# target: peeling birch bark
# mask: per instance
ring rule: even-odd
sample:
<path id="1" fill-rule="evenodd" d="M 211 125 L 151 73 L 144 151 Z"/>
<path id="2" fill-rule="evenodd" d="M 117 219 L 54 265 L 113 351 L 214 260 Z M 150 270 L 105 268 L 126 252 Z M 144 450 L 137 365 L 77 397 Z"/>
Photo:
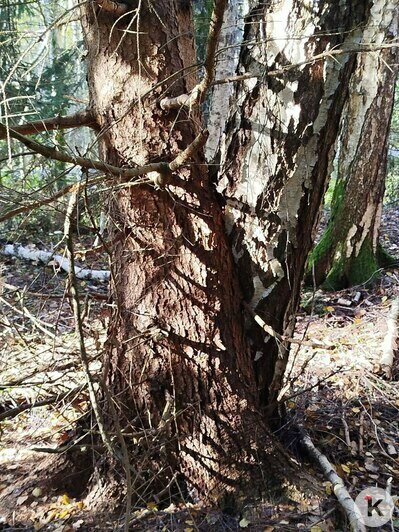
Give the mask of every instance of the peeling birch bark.
<path id="1" fill-rule="evenodd" d="M 341 53 L 339 61 L 322 53 L 336 48 L 351 49 L 362 40 L 361 27 L 368 15 L 369 2 L 331 2 L 286 0 L 275 3 L 255 2 L 247 18 L 243 42 L 248 44 L 242 47 L 237 74 L 244 75 L 248 72 L 257 75 L 258 79 L 247 79 L 238 84 L 235 96 L 236 105 L 226 129 L 227 147 L 223 160 L 223 170 L 218 181 L 218 191 L 226 198 L 225 218 L 245 300 L 264 321 L 282 336 L 292 337 L 305 262 L 312 245 L 312 236 L 334 157 L 334 144 L 338 135 L 340 120 L 355 59 L 350 53 Z M 277 397 L 288 358 L 288 344 L 279 343 L 248 323 L 248 335 L 251 339 L 251 351 L 263 400 L 268 403 Z M 268 76 L 267 71 L 277 71 L 284 67 L 288 69 L 277 76 Z M 318 61 L 311 61 L 318 54 L 323 54 Z M 341 28 L 343 33 L 337 33 L 335 28 Z"/>
<path id="2" fill-rule="evenodd" d="M 218 47 L 219 51 L 216 61 L 215 72 L 215 79 L 218 80 L 227 78 L 233 75 L 237 66 L 239 54 L 239 48 L 238 44 L 242 38 L 243 32 L 243 5 L 235 0 L 229 0 L 225 14 Z M 211 93 L 209 116 L 207 127 L 210 134 L 206 146 L 205 155 L 208 162 L 213 161 L 218 152 L 222 149 L 223 137 L 226 122 L 228 118 L 231 104 L 230 100 L 233 94 L 233 84 L 214 85 Z"/>

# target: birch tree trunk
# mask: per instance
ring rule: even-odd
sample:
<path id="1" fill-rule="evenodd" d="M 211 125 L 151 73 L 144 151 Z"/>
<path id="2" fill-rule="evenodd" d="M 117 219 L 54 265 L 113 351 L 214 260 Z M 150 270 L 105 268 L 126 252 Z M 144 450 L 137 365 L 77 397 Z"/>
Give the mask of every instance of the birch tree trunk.
<path id="1" fill-rule="evenodd" d="M 237 75 L 257 76 L 239 84 L 236 95 L 237 107 L 228 124 L 228 145 L 218 189 L 226 201 L 225 216 L 241 287 L 246 301 L 261 318 L 276 331 L 292 337 L 305 263 L 311 247 L 320 205 L 331 169 L 341 116 L 355 59 L 354 54 L 342 53 L 337 59 L 323 54 L 317 61 L 312 58 L 329 50 L 351 50 L 362 41 L 361 25 L 367 20 L 371 2 L 357 1 L 342 2 L 285 0 L 276 2 L 256 2 L 247 18 L 242 50 Z M 248 317 L 247 332 L 262 402 L 270 413 L 275 407 L 288 357 L 288 347 L 269 336 Z"/>
<path id="2" fill-rule="evenodd" d="M 242 3 L 235 0 L 229 0 L 226 10 L 222 29 L 219 40 L 219 52 L 215 67 L 215 76 L 216 80 L 221 80 L 234 75 L 237 65 L 239 55 L 240 45 L 239 45 L 243 35 L 243 16 L 244 7 Z M 206 160 L 211 164 L 216 164 L 220 161 L 221 153 L 225 147 L 224 138 L 225 125 L 230 113 L 231 100 L 233 95 L 233 85 L 230 83 L 223 84 L 214 86 L 210 98 L 209 118 L 207 124 L 209 135 L 205 150 Z"/>
<path id="3" fill-rule="evenodd" d="M 372 53 L 358 54 L 356 70 L 350 85 L 350 95 L 343 118 L 336 182 L 331 208 L 332 212 L 328 226 L 322 238 L 311 255 L 309 263 L 309 282 L 313 277 L 317 285 L 323 284 L 325 288 L 334 290 L 371 281 L 380 266 L 385 266 L 387 257 L 379 246 L 379 235 L 387 166 L 388 140 L 395 93 L 395 85 L 398 72 L 399 52 L 397 46 Z M 396 1 L 379 1 L 373 5 L 368 26 L 365 30 L 365 40 L 379 44 L 387 43 L 398 37 L 399 8 Z"/>

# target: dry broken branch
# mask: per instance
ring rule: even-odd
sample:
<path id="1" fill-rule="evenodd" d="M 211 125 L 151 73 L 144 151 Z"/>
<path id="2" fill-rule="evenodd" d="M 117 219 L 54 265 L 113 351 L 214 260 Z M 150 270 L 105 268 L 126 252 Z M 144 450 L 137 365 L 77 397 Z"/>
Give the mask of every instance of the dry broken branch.
<path id="1" fill-rule="evenodd" d="M 198 153 L 200 149 L 204 147 L 208 137 L 208 132 L 205 128 L 205 130 L 201 131 L 189 146 L 184 150 L 169 164 L 169 168 L 171 172 L 175 171 L 179 168 L 187 164 L 190 159 L 197 153 Z"/>
<path id="2" fill-rule="evenodd" d="M 4 138 L 8 136 L 19 141 L 33 151 L 47 158 L 76 165 L 88 170 L 91 169 L 101 171 L 128 179 L 153 172 L 158 172 L 164 168 L 168 163 L 159 162 L 133 168 L 123 168 L 110 165 L 104 162 L 90 159 L 66 153 L 55 148 L 49 147 L 35 141 L 19 133 L 15 129 L 9 128 L 0 123 L 0 137 Z"/>
<path id="3" fill-rule="evenodd" d="M 99 5 L 100 8 L 115 15 L 120 16 L 126 14 L 130 9 L 128 5 L 126 4 L 110 0 L 95 0 L 95 3 Z"/>
<path id="4" fill-rule="evenodd" d="M 360 44 L 355 47 L 338 48 L 319 53 L 308 59 L 303 61 L 286 65 L 278 69 L 270 70 L 266 69 L 260 73 L 247 73 L 239 75 L 234 75 L 213 81 L 212 86 L 260 78 L 277 77 L 295 69 L 308 65 L 327 58 L 333 58 L 344 54 L 353 53 L 359 53 L 374 52 L 385 49 L 399 46 L 399 42 L 397 39 L 387 43 L 379 44 L 368 43 Z M 255 41 L 251 44 L 260 44 L 266 41 L 261 40 L 259 41 Z"/>
<path id="5" fill-rule="evenodd" d="M 33 151 L 47 158 L 76 165 L 81 167 L 87 170 L 91 169 L 105 172 L 128 180 L 139 176 L 152 174 L 154 176 L 169 174 L 187 163 L 190 157 L 194 156 L 194 152 L 202 147 L 206 141 L 207 130 L 202 131 L 187 148 L 177 155 L 174 160 L 170 162 L 158 162 L 132 168 L 124 168 L 113 166 L 102 161 L 94 160 L 66 153 L 55 148 L 49 147 L 35 141 L 0 123 L 0 136 L 10 137 L 18 140 Z M 156 178 L 148 178 L 137 183 L 148 184 L 153 183 L 157 185 Z M 28 207 L 22 207 L 13 211 L 19 213 L 30 209 Z M 1 218 L 6 219 L 12 216 L 9 212 Z M 43 204 L 47 203 L 47 200 L 43 200 Z"/>
<path id="6" fill-rule="evenodd" d="M 52 118 L 30 122 L 20 125 L 12 126 L 13 130 L 23 135 L 27 135 L 34 134 L 46 131 L 51 131 L 61 129 L 67 129 L 81 127 L 85 126 L 95 128 L 97 124 L 92 114 L 89 110 L 84 110 L 71 115 L 63 116 L 57 116 Z M 7 138 L 7 130 L 1 129 L 0 132 L 0 140 Z"/>
<path id="7" fill-rule="evenodd" d="M 39 207 L 50 204 L 67 194 L 72 192 L 80 185 L 75 183 L 71 185 L 68 185 L 59 191 L 55 194 L 32 202 L 28 204 L 26 204 L 7 212 L 0 216 L 0 222 L 3 222 L 25 212 L 28 212 Z M 85 181 L 84 186 L 87 187 L 92 186 L 98 184 L 104 180 L 107 176 L 103 175 L 95 178 L 89 179 Z"/>
<path id="8" fill-rule="evenodd" d="M 324 474 L 331 483 L 335 495 L 349 520 L 353 532 L 366 532 L 366 528 L 360 519 L 361 515 L 345 486 L 342 480 L 338 475 L 336 471 L 325 455 L 322 454 L 314 445 L 309 435 L 302 429 L 301 431 L 302 441 L 311 458 L 316 462 Z"/>
<path id="9" fill-rule="evenodd" d="M 115 412 L 112 400 L 108 396 L 110 411 L 116 425 L 116 428 L 121 449 L 121 453 L 116 449 L 112 442 L 104 421 L 104 417 L 101 411 L 89 365 L 89 357 L 86 350 L 81 309 L 78 288 L 77 277 L 75 273 L 74 260 L 74 250 L 71 219 L 73 211 L 76 207 L 79 190 L 72 192 L 65 219 L 64 234 L 66 239 L 68 256 L 71 265 L 69 273 L 69 277 L 71 288 L 72 302 L 76 332 L 79 342 L 79 348 L 82 366 L 86 378 L 91 405 L 97 422 L 100 435 L 103 443 L 112 456 L 114 456 L 121 461 L 125 470 L 127 495 L 126 505 L 125 524 L 124 530 L 128 532 L 131 512 L 131 500 L 132 496 L 131 479 L 131 468 L 128 450 L 120 428 L 118 417 Z M 106 394 L 110 392 L 104 385 L 103 390 Z"/>
<path id="10" fill-rule="evenodd" d="M 277 333 L 273 328 L 266 324 L 264 320 L 257 314 L 253 310 L 245 301 L 243 304 L 244 307 L 265 332 L 277 340 L 282 343 L 285 342 L 306 346 L 314 348 L 320 348 L 328 350 L 334 349 L 334 345 L 327 344 L 322 342 L 302 340 L 293 338 Z"/>
<path id="11" fill-rule="evenodd" d="M 46 406 L 56 403 L 66 398 L 75 396 L 79 393 L 84 389 L 86 385 L 80 385 L 80 386 L 62 393 L 54 395 L 46 399 L 32 403 L 24 403 L 18 406 L 8 410 L 0 414 L 0 421 L 17 416 L 19 414 L 27 410 L 34 408 Z"/>
<path id="12" fill-rule="evenodd" d="M 396 297 L 392 303 L 390 313 L 387 320 L 387 331 L 383 345 L 383 353 L 380 362 L 380 367 L 385 376 L 390 379 L 392 376 L 392 367 L 393 369 L 395 350 L 399 347 L 397 343 L 398 337 L 398 329 L 399 325 L 398 321 L 399 315 L 399 297 Z"/>

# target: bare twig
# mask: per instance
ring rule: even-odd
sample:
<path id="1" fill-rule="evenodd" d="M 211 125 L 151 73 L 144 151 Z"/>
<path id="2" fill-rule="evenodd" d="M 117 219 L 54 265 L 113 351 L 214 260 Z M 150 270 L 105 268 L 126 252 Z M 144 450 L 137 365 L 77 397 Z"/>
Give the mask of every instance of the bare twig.
<path id="1" fill-rule="evenodd" d="M 254 319 L 254 321 L 260 325 L 265 332 L 277 340 L 282 343 L 285 342 L 312 347 L 313 348 L 320 348 L 328 350 L 331 350 L 335 348 L 335 346 L 326 344 L 322 342 L 315 342 L 297 339 L 291 338 L 284 335 L 281 335 L 275 331 L 273 328 L 266 324 L 262 318 L 257 314 L 253 310 L 246 302 L 243 302 L 243 305 L 248 312 Z"/>
<path id="2" fill-rule="evenodd" d="M 392 303 L 390 312 L 387 321 L 387 331 L 383 346 L 383 351 L 380 362 L 380 369 L 389 380 L 392 376 L 392 370 L 394 362 L 394 355 L 399 346 L 397 345 L 398 335 L 398 329 L 399 325 L 398 321 L 399 315 L 399 297 L 396 297 Z"/>
<path id="3" fill-rule="evenodd" d="M 19 207 L 7 212 L 0 216 L 0 222 L 3 222 L 25 212 L 27 212 L 45 205 L 51 204 L 52 203 L 61 197 L 74 191 L 79 185 L 75 183 L 66 186 L 55 194 L 53 195 L 39 200 L 33 201 L 30 203 Z M 85 184 L 86 187 L 93 186 L 102 182 L 107 176 L 103 175 L 86 181 Z"/>
<path id="4" fill-rule="evenodd" d="M 100 435 L 104 444 L 111 455 L 115 454 L 112 443 L 106 431 L 102 415 L 97 398 L 93 379 L 90 372 L 89 363 L 89 358 L 86 350 L 84 338 L 83 325 L 81 318 L 80 302 L 79 298 L 77 278 L 75 273 L 74 258 L 74 252 L 72 230 L 72 214 L 77 202 L 79 190 L 72 192 L 65 219 L 64 230 L 64 234 L 66 238 L 68 257 L 71 265 L 69 275 L 71 290 L 76 333 L 79 341 L 79 348 L 82 366 L 86 379 L 91 403 L 99 429 Z"/>
<path id="5" fill-rule="evenodd" d="M 317 381 L 315 384 L 297 392 L 294 394 L 286 398 L 282 398 L 283 402 L 287 402 L 292 400 L 293 399 L 310 391 L 329 379 L 338 373 L 342 372 L 342 367 L 339 367 L 339 368 L 326 376 Z"/>
<path id="6" fill-rule="evenodd" d="M 203 148 L 207 140 L 208 136 L 208 132 L 205 128 L 205 130 L 201 131 L 189 146 L 184 150 L 169 164 L 169 168 L 171 172 L 175 171 L 179 168 L 187 164 L 190 159 Z"/>
<path id="7" fill-rule="evenodd" d="M 341 417 L 342 423 L 343 423 L 345 439 L 346 443 L 349 448 L 352 448 L 350 435 L 349 428 L 348 424 L 345 417 L 345 416 L 344 412 L 343 415 Z"/>
<path id="8" fill-rule="evenodd" d="M 364 420 L 365 414 L 363 410 L 362 410 L 359 417 L 359 435 L 358 450 L 360 455 L 363 455 L 364 445 Z"/>
<path id="9" fill-rule="evenodd" d="M 101 171 L 128 179 L 147 174 L 151 172 L 158 172 L 163 170 L 168 163 L 160 162 L 141 166 L 134 168 L 123 168 L 110 165 L 102 161 L 98 161 L 66 153 L 55 148 L 49 147 L 35 141 L 19 133 L 15 129 L 9 128 L 0 123 L 0 136 L 4 135 L 16 139 L 33 151 L 47 158 L 76 165 L 86 169 L 92 169 Z"/>
<path id="10" fill-rule="evenodd" d="M 77 444 L 71 443 L 69 444 L 65 444 L 58 447 L 30 447 L 29 450 L 36 452 L 52 454 L 63 454 L 69 451 L 74 450 L 82 452 L 89 451 L 96 451 L 100 452 L 104 451 L 104 445 L 84 444 L 79 445 Z"/>
<path id="11" fill-rule="evenodd" d="M 109 174 L 115 175 L 128 180 L 138 176 L 147 174 L 148 178 L 137 182 L 137 184 L 148 184 L 152 183 L 158 185 L 159 176 L 169 176 L 172 172 L 185 165 L 192 156 L 205 144 L 208 132 L 204 129 L 186 149 L 179 153 L 170 163 L 166 162 L 161 162 L 153 163 L 133 168 L 124 168 L 113 166 L 101 161 L 98 161 L 74 155 L 70 155 L 65 152 L 44 145 L 32 140 L 12 129 L 0 124 L 0 135 L 3 133 L 20 141 L 31 150 L 48 158 L 76 165 L 81 167 L 87 170 L 92 169 L 102 171 Z M 51 197 L 11 211 L 0 217 L 0 222 L 36 207 L 49 203 L 53 201 L 70 190 L 73 193 L 82 185 L 76 184 L 65 188 L 56 195 Z M 94 184 L 92 179 L 88 184 Z"/>
<path id="12" fill-rule="evenodd" d="M 108 389 L 103 385 L 103 389 L 107 397 L 111 414 L 116 422 L 117 430 L 122 451 L 122 455 L 115 449 L 107 431 L 104 420 L 98 401 L 93 380 L 89 368 L 89 357 L 86 350 L 84 338 L 84 334 L 77 279 L 75 272 L 74 261 L 74 251 L 71 220 L 73 211 L 76 206 L 79 190 L 72 192 L 66 216 L 64 227 L 64 234 L 66 238 L 67 244 L 68 257 L 71 265 L 69 273 L 70 287 L 72 298 L 72 303 L 75 322 L 75 328 L 79 341 L 79 347 L 82 365 L 87 382 L 89 395 L 101 438 L 107 450 L 115 457 L 122 462 L 125 470 L 127 489 L 128 494 L 126 504 L 125 528 L 126 532 L 129 530 L 129 525 L 131 510 L 131 476 L 130 472 L 131 468 L 128 456 L 127 448 L 119 427 L 119 421 L 116 415 L 112 401 L 110 398 Z"/>
<path id="13" fill-rule="evenodd" d="M 4 283 L 4 288 L 13 292 L 18 293 L 22 292 L 27 295 L 32 297 L 46 299 L 63 299 L 70 294 L 69 292 L 61 294 L 46 293 L 42 292 L 37 292 L 29 290 L 26 285 L 22 287 L 17 286 L 6 283 Z M 109 296 L 105 293 L 87 292 L 83 297 L 87 296 L 93 299 L 98 300 L 107 300 Z"/>
<path id="14" fill-rule="evenodd" d="M 299 62 L 286 65 L 278 69 L 272 70 L 264 70 L 261 74 L 249 73 L 233 76 L 229 76 L 212 82 L 212 85 L 219 85 L 227 83 L 231 83 L 253 79 L 262 78 L 266 79 L 269 77 L 278 77 L 292 70 L 308 65 L 326 58 L 333 58 L 344 54 L 353 53 L 360 53 L 373 52 L 389 48 L 393 48 L 399 46 L 399 40 L 395 40 L 388 43 L 379 44 L 365 43 L 354 46 L 334 49 L 325 51 L 315 55 L 306 60 Z M 259 40 L 252 43 L 259 44 L 263 42 L 267 42 L 267 40 Z"/>
<path id="15" fill-rule="evenodd" d="M 68 397 L 74 396 L 81 392 L 85 387 L 87 385 L 81 385 L 71 390 L 58 394 L 52 396 L 46 399 L 32 403 L 24 403 L 14 408 L 8 410 L 0 414 L 0 421 L 10 418 L 14 417 L 27 410 L 31 409 L 45 406 L 56 403 Z"/>
<path id="16" fill-rule="evenodd" d="M 55 334 L 50 331 L 44 326 L 40 320 L 30 313 L 30 311 L 25 307 L 21 310 L 17 308 L 2 297 L 0 297 L 0 301 L 4 304 L 11 308 L 12 310 L 25 317 L 25 316 L 29 318 L 32 323 L 37 327 L 45 334 L 54 340 L 57 338 Z"/>

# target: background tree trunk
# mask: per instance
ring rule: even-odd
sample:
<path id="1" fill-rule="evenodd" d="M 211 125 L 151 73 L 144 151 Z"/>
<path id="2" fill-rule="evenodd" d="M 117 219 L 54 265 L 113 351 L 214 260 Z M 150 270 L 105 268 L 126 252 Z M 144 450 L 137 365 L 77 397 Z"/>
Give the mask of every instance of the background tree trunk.
<path id="1" fill-rule="evenodd" d="M 241 82 L 236 93 L 236 108 L 228 126 L 228 146 L 217 190 L 226 198 L 225 216 L 243 293 L 248 304 L 277 332 L 292 335 L 305 263 L 311 247 L 319 210 L 334 156 L 334 144 L 338 135 L 341 112 L 347 96 L 348 86 L 355 56 L 343 53 L 337 60 L 327 56 L 312 62 L 312 56 L 340 46 L 351 50 L 362 39 L 361 26 L 367 20 L 370 2 L 361 1 L 329 2 L 286 1 L 274 3 L 257 2 L 247 17 L 243 45 L 237 74 L 254 74 L 258 78 Z M 246 326 L 262 401 L 271 408 L 275 404 L 288 358 L 288 347 L 269 337 L 250 318 Z"/>
<path id="2" fill-rule="evenodd" d="M 215 67 L 215 76 L 216 80 L 222 80 L 230 76 L 234 75 L 237 65 L 240 47 L 240 41 L 242 40 L 244 21 L 243 14 L 244 6 L 235 0 L 229 0 L 226 10 L 222 29 L 219 41 L 219 50 L 222 52 L 218 54 Z M 210 99 L 209 118 L 207 122 L 207 128 L 209 132 L 209 137 L 206 146 L 205 153 L 207 162 L 214 165 L 220 162 L 220 151 L 224 149 L 224 133 L 226 122 L 229 117 L 230 111 L 230 101 L 233 94 L 234 87 L 232 83 L 226 83 L 213 87 Z M 211 166 L 210 171 L 214 169 Z"/>
<path id="3" fill-rule="evenodd" d="M 378 246 L 378 240 L 383 202 L 387 164 L 388 137 L 394 101 L 399 55 L 397 45 L 395 47 L 371 53 L 359 54 L 354 75 L 351 81 L 350 96 L 345 109 L 339 146 L 337 177 L 331 208 L 331 216 L 327 229 L 310 257 L 308 271 L 308 282 L 314 280 L 317 285 L 323 284 L 324 288 L 336 290 L 370 281 L 380 266 L 386 265 L 386 255 Z M 396 1 L 377 2 L 372 9 L 369 24 L 365 31 L 365 39 L 376 44 L 385 43 L 398 36 L 399 10 Z"/>

